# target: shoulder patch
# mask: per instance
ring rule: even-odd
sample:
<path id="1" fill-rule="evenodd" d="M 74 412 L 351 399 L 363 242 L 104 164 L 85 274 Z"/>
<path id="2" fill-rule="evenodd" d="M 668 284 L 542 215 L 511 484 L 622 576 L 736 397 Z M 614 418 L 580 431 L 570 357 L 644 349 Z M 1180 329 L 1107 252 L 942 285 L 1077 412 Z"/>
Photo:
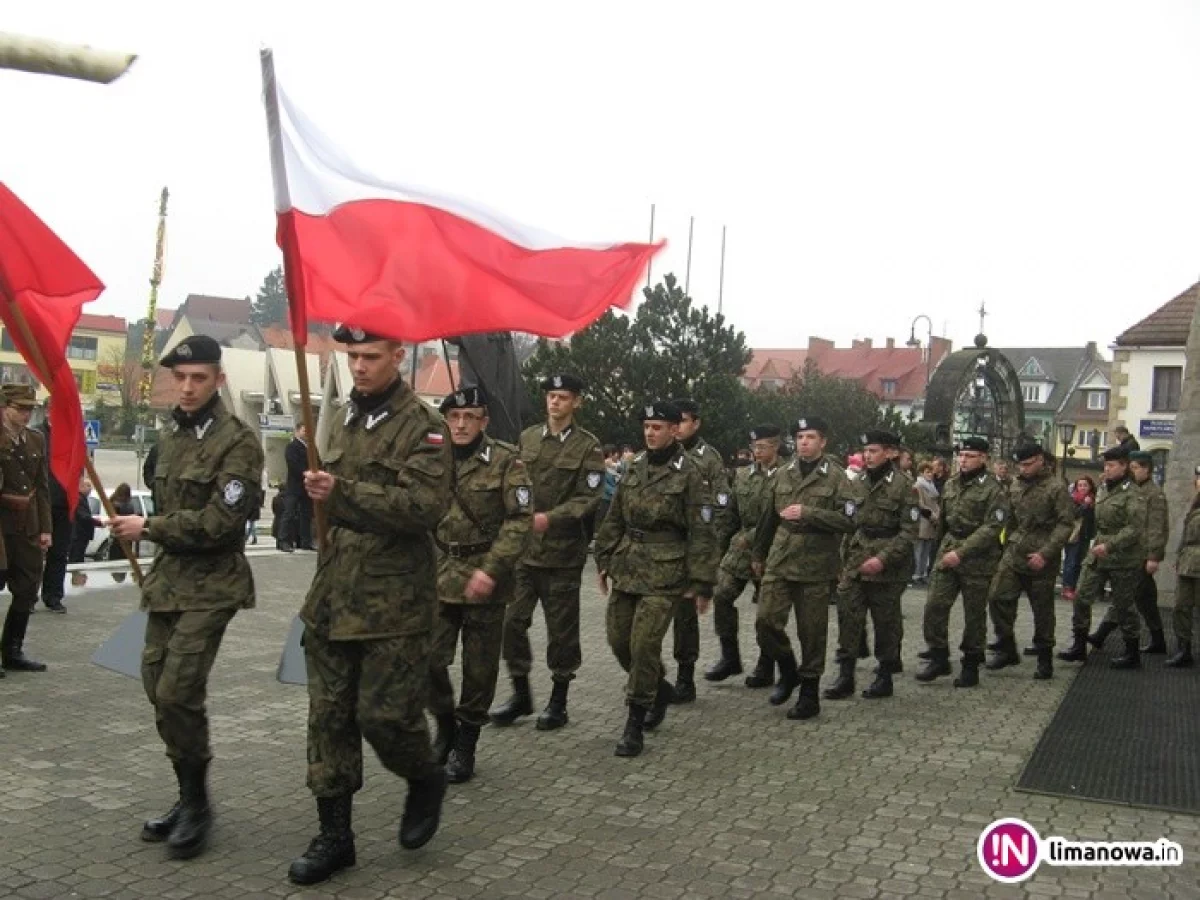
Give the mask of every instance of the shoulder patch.
<path id="1" fill-rule="evenodd" d="M 531 492 L 529 487 L 522 485 L 515 488 L 515 497 L 519 507 L 524 508 L 529 505 L 531 498 Z"/>
<path id="2" fill-rule="evenodd" d="M 846 500 L 843 506 L 843 512 L 845 516 L 851 518 L 855 516 L 857 509 L 857 503 L 853 500 Z"/>
<path id="3" fill-rule="evenodd" d="M 590 471 L 587 476 L 587 484 L 590 489 L 596 489 L 601 483 L 603 477 L 603 473 L 596 471 Z"/>
<path id="4" fill-rule="evenodd" d="M 438 431 L 430 431 L 425 434 L 424 439 L 425 443 L 436 446 L 440 446 L 444 444 L 444 436 L 442 432 Z"/>
<path id="5" fill-rule="evenodd" d="M 730 498 L 727 492 L 722 491 L 716 494 L 716 506 L 723 508 L 727 506 Z"/>
<path id="6" fill-rule="evenodd" d="M 700 515 L 702 520 L 706 523 L 711 523 L 713 516 L 713 509 L 711 505 L 705 504 L 700 507 Z"/>
<path id="7" fill-rule="evenodd" d="M 223 500 L 226 505 L 230 507 L 236 506 L 245 495 L 245 486 L 242 481 L 235 479 L 231 479 L 226 485 L 223 492 Z"/>
<path id="8" fill-rule="evenodd" d="M 920 508 L 916 506 L 911 506 L 909 513 L 909 517 L 911 521 L 915 522 L 919 521 L 920 517 Z"/>
<path id="9" fill-rule="evenodd" d="M 1006 511 L 1002 508 L 997 508 L 994 513 L 994 516 L 997 522 L 1004 522 L 1006 518 Z"/>

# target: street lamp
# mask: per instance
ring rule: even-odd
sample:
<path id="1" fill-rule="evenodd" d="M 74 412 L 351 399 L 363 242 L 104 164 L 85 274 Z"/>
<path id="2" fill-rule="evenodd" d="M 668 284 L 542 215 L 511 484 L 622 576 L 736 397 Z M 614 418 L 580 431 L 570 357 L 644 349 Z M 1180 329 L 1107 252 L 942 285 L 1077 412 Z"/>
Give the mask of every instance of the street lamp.
<path id="1" fill-rule="evenodd" d="M 921 348 L 921 343 L 915 334 L 915 326 L 921 319 L 925 320 L 928 326 L 928 343 L 926 353 L 926 369 L 925 394 L 927 395 L 931 375 L 932 353 L 932 321 L 928 315 L 920 314 L 913 319 L 910 325 L 910 337 L 906 343 L 907 346 L 913 348 Z"/>
<path id="2" fill-rule="evenodd" d="M 1069 420 L 1060 422 L 1058 426 L 1058 435 L 1062 448 L 1062 454 L 1066 455 L 1075 432 L 1075 424 Z"/>

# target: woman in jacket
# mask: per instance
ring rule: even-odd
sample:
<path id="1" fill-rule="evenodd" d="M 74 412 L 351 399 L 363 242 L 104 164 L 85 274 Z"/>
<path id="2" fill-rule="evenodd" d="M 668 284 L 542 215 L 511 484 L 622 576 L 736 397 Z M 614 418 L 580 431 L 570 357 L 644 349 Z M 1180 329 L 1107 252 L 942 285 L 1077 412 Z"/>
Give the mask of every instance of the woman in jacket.
<path id="1" fill-rule="evenodd" d="M 1094 481 L 1086 476 L 1077 480 L 1071 491 L 1074 508 L 1075 524 L 1071 535 L 1064 549 L 1062 576 L 1062 596 L 1064 600 L 1073 601 L 1076 597 L 1076 589 L 1083 561 L 1095 536 L 1095 505 L 1096 487 Z"/>
<path id="2" fill-rule="evenodd" d="M 1177 562 L 1177 582 L 1173 622 L 1175 635 L 1178 643 L 1176 652 L 1165 663 L 1166 667 L 1185 668 L 1195 665 L 1192 650 L 1193 622 L 1194 610 L 1200 600 L 1200 465 L 1194 472 L 1196 493 L 1184 521 Z"/>

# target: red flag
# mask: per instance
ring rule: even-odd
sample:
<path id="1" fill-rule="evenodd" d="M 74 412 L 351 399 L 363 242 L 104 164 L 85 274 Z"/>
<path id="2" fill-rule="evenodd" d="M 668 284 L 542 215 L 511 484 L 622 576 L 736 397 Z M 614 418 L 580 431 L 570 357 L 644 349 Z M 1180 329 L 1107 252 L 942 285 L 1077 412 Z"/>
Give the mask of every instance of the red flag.
<path id="1" fill-rule="evenodd" d="M 277 212 L 277 239 L 286 263 L 292 331 L 299 346 L 307 340 L 308 319 L 343 323 L 397 340 L 419 342 L 433 338 L 515 330 L 550 337 L 562 337 L 585 327 L 614 306 L 626 307 L 652 258 L 664 245 L 625 242 L 581 243 L 523 225 L 479 203 L 451 195 L 415 178 L 404 184 L 386 181 L 358 167 L 347 153 L 316 128 L 276 82 L 270 50 L 263 50 L 263 72 Z"/>
<path id="2" fill-rule="evenodd" d="M 50 410 L 52 437 L 50 471 L 64 488 L 73 516 L 78 497 L 78 482 L 85 465 L 86 451 L 81 401 L 75 378 L 66 358 L 66 347 L 81 315 L 82 305 L 95 299 L 105 289 L 102 281 L 4 184 L 0 182 L 0 317 L 14 345 L 26 360 L 37 379 L 49 387 L 53 400 Z M 24 318 L 35 346 L 29 347 L 15 310 Z M 40 371 L 39 359 L 51 373 Z"/>

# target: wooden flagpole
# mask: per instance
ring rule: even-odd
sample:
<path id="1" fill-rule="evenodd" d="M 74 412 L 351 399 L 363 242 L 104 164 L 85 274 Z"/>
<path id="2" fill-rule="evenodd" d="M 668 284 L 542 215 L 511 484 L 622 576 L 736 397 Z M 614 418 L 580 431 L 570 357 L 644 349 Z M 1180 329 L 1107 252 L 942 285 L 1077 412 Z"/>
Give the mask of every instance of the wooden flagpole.
<path id="1" fill-rule="evenodd" d="M 301 413 L 307 436 L 306 447 L 309 471 L 319 471 L 320 462 L 316 447 L 316 423 L 313 415 L 306 357 L 306 344 L 296 344 L 295 353 L 301 399 Z M 328 527 L 326 510 L 323 501 L 314 501 L 313 505 L 318 537 L 318 546 L 323 550 L 326 544 Z M 285 260 L 285 285 L 287 284 L 286 265 Z M 288 291 L 289 305 L 291 302 L 291 293 Z"/>

